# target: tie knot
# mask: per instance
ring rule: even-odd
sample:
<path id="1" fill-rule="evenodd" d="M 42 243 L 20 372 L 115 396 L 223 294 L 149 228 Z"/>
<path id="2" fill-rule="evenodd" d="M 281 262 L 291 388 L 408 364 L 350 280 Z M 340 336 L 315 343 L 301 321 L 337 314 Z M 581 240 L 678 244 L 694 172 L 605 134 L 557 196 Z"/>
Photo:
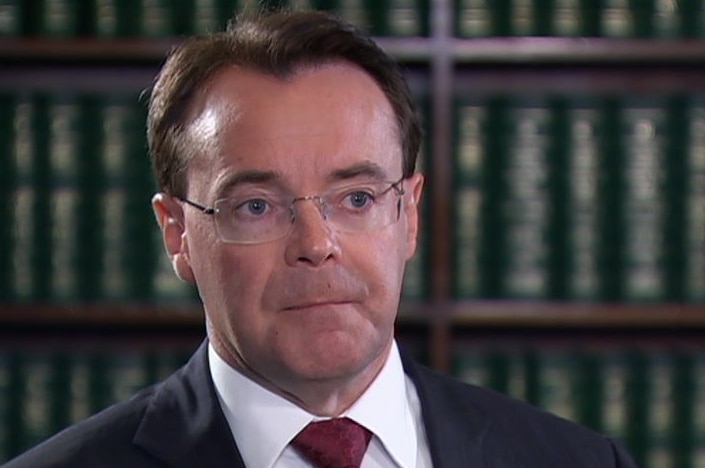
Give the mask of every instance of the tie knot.
<path id="1" fill-rule="evenodd" d="M 365 428 L 348 418 L 336 418 L 328 420 L 310 423 L 294 438 L 291 444 L 317 468 L 359 468 L 361 462 L 371 438 L 371 433 Z"/>

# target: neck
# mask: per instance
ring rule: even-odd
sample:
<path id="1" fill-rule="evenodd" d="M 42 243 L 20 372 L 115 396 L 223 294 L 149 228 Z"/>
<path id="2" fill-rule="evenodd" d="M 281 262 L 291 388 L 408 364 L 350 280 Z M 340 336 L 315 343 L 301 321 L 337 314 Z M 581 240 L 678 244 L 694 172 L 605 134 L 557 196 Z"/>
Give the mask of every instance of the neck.
<path id="1" fill-rule="evenodd" d="M 320 417 L 337 417 L 343 414 L 356 402 L 378 375 L 385 363 L 391 346 L 391 341 L 379 358 L 356 374 L 327 379 L 309 380 L 274 380 L 266 377 L 251 367 L 247 363 L 233 347 L 229 346 L 215 333 L 209 333 L 209 338 L 215 350 L 223 360 L 240 373 L 264 388 L 286 399 L 310 413 Z"/>

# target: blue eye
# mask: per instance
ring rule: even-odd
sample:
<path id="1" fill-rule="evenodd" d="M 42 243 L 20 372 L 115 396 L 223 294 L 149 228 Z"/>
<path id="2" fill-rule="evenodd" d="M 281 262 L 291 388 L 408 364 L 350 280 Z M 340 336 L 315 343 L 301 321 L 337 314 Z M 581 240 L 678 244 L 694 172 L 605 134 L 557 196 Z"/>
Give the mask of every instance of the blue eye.
<path id="1" fill-rule="evenodd" d="M 252 214 L 261 214 L 265 212 L 267 208 L 267 201 L 260 199 L 255 199 L 247 202 L 247 207 Z"/>
<path id="2" fill-rule="evenodd" d="M 364 207 L 372 201 L 372 195 L 366 192 L 358 191 L 348 195 L 349 200 L 352 206 L 356 208 L 360 208 Z"/>
<path id="3" fill-rule="evenodd" d="M 260 215 L 265 213 L 268 208 L 268 204 L 266 200 L 262 199 L 253 199 L 249 200 L 241 205 L 242 207 L 246 208 L 249 213 L 255 215 Z"/>

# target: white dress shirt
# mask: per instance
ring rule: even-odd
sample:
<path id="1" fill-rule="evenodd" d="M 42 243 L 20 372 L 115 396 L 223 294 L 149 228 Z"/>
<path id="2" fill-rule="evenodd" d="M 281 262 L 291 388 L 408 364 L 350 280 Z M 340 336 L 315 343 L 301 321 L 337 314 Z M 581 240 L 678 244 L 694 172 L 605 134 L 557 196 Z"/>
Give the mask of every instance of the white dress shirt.
<path id="1" fill-rule="evenodd" d="M 246 466 L 254 468 L 309 468 L 313 466 L 288 444 L 309 422 L 322 419 L 311 414 L 282 397 L 262 387 L 228 365 L 209 344 L 209 368 L 221 406 Z M 431 459 L 421 414 L 421 406 L 414 384 L 404 373 L 396 342 L 394 342 L 385 365 L 375 380 L 343 416 L 351 418 L 371 431 L 373 436 L 361 464 L 361 468 L 432 468 Z"/>

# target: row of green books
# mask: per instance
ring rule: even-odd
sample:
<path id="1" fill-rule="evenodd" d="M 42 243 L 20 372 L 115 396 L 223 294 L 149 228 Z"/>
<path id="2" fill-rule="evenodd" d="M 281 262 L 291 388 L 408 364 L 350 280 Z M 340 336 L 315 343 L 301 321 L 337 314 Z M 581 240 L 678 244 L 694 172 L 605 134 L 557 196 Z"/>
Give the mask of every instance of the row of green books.
<path id="1" fill-rule="evenodd" d="M 423 36 L 428 34 L 429 0 L 89 0 L 0 0 L 0 36 L 93 37 L 109 38 L 116 37 L 141 37 L 172 36 L 203 33 L 223 30 L 226 24 L 236 11 L 251 7 L 262 8 L 312 8 L 334 11 L 375 35 L 412 36 Z"/>
<path id="2" fill-rule="evenodd" d="M 0 259 L 0 297 L 6 301 L 88 300 L 161 299 L 181 299 L 193 297 L 193 291 L 175 277 L 161 246 L 160 234 L 151 212 L 150 201 L 154 188 L 145 140 L 145 106 L 132 94 L 108 94 L 20 93 L 0 95 L 0 157 L 2 161 L 0 175 L 0 214 L 6 221 L 0 228 L 3 250 Z"/>
<path id="3" fill-rule="evenodd" d="M 165 378 L 185 362 L 195 348 L 193 344 L 170 343 L 165 345 L 131 345 L 124 344 L 84 345 L 55 347 L 44 345 L 0 350 L 0 464 L 40 442 L 52 434 L 75 422 L 82 420 L 116 402 L 126 400 L 140 389 Z"/>
<path id="4" fill-rule="evenodd" d="M 171 36 L 221 30 L 235 11 L 247 7 L 279 8 L 283 7 L 324 9 L 334 11 L 378 36 L 429 36 L 431 17 L 430 0 L 122 0 L 0 0 L 0 36 L 71 36 L 78 37 Z M 705 36 L 705 4 L 698 0 L 455 0 L 451 3 L 454 20 L 454 35 L 461 37 L 517 36 L 598 36 L 622 38 L 680 38 Z"/>
<path id="5" fill-rule="evenodd" d="M 620 439 L 628 446 L 641 468 L 701 468 L 705 463 L 705 350 L 701 347 L 640 346 L 620 344 L 590 343 L 527 345 L 458 341 L 453 348 L 453 373 L 462 380 L 490 388 L 528 402 L 567 419 L 573 420 Z M 83 419 L 115 402 L 125 400 L 141 388 L 163 379 L 186 361 L 194 348 L 194 343 L 144 344 L 113 344 L 106 343 L 68 346 L 27 346 L 0 350 L 0 463 L 12 457 L 72 423 Z"/>
<path id="6" fill-rule="evenodd" d="M 705 95 L 624 95 L 519 96 L 515 95 L 459 96 L 456 107 L 455 181 L 453 217 L 454 295 L 463 298 L 479 297 L 627 301 L 670 301 L 701 302 L 705 300 Z"/>
<path id="7" fill-rule="evenodd" d="M 454 354 L 454 373 L 464 381 L 492 388 L 545 409 L 567 419 L 576 421 L 619 439 L 628 447 L 640 468 L 700 468 L 705 466 L 705 353 L 702 348 L 672 347 L 627 347 L 613 343 L 528 345 L 475 343 L 469 342 L 456 342 Z"/>
<path id="8" fill-rule="evenodd" d="M 509 36 L 596 36 L 620 38 L 669 38 L 702 37 L 705 32 L 703 17 L 705 4 L 698 0 L 454 0 L 456 35 L 463 37 Z"/>
<path id="9" fill-rule="evenodd" d="M 428 293 L 431 242 L 451 242 L 453 295 L 458 298 L 510 298 L 627 301 L 705 302 L 705 95 L 690 94 L 639 96 L 457 96 L 455 109 L 454 182 L 452 197 L 452 239 L 434 239 L 428 211 L 431 186 L 424 201 L 419 252 L 407 267 L 404 295 L 409 299 L 423 299 Z M 144 106 L 134 94 L 55 93 L 0 94 L 0 215 L 7 221 L 0 226 L 0 242 L 5 246 L 0 257 L 0 301 L 147 300 L 193 300 L 194 290 L 176 278 L 165 256 L 149 204 L 154 188 L 144 135 Z M 427 148 L 420 158 L 420 169 L 433 170 Z"/>
<path id="10" fill-rule="evenodd" d="M 95 301 L 196 301 L 195 289 L 176 277 L 163 249 L 161 235 L 151 209 L 150 200 L 155 191 L 145 138 L 145 105 L 133 93 L 0 93 L 0 193 L 0 217 L 6 221 L 0 224 L 0 302 Z M 424 254 L 420 253 L 408 268 L 406 297 L 421 297 L 425 288 Z"/>

